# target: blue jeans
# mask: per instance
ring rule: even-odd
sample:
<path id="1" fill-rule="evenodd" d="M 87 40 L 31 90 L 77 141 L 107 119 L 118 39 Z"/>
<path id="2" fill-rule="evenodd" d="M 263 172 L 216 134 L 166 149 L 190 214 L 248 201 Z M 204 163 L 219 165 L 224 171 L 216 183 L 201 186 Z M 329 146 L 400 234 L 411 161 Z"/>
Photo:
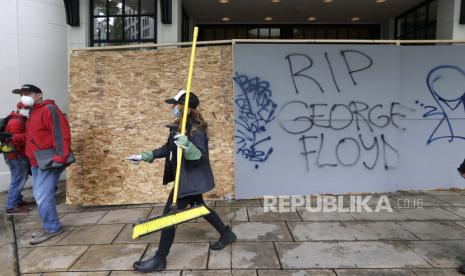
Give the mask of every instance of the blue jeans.
<path id="1" fill-rule="evenodd" d="M 43 229 L 47 232 L 52 233 L 57 232 L 61 227 L 58 216 L 56 205 L 55 193 L 58 181 L 62 170 L 59 171 L 55 170 L 42 170 L 37 167 L 32 167 L 32 175 L 33 195 L 37 203 L 38 207 L 38 212 L 41 219 Z"/>
<path id="2" fill-rule="evenodd" d="M 22 197 L 21 192 L 25 185 L 28 177 L 29 169 L 30 165 L 28 160 L 24 158 L 8 160 L 5 156 L 5 161 L 9 167 L 11 176 L 11 181 L 10 186 L 8 191 L 8 195 L 6 205 L 6 209 L 10 209 L 16 207 L 18 203 L 22 201 Z"/>

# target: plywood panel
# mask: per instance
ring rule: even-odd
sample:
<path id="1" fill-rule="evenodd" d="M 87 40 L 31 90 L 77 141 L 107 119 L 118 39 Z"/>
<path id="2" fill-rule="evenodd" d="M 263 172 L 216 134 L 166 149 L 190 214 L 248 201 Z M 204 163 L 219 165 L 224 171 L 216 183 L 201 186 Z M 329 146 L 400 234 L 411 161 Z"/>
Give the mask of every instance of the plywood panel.
<path id="1" fill-rule="evenodd" d="M 166 141 L 168 130 L 165 125 L 172 122 L 171 107 L 164 103 L 164 99 L 169 98 L 186 85 L 190 48 L 173 49 L 82 52 L 77 52 L 71 55 L 70 71 L 69 119 L 72 131 L 73 147 L 77 162 L 69 168 L 67 186 L 67 203 L 79 205 L 101 205 L 164 202 L 171 186 L 163 187 L 162 180 L 164 161 L 160 159 L 151 164 L 132 165 L 123 160 L 125 156 L 156 148 Z M 234 173 L 234 137 L 232 77 L 232 51 L 230 46 L 198 47 L 192 89 L 200 98 L 201 104 L 199 109 L 209 124 L 210 148 L 210 156 L 217 187 L 208 196 L 212 198 L 220 198 L 233 193 Z"/>

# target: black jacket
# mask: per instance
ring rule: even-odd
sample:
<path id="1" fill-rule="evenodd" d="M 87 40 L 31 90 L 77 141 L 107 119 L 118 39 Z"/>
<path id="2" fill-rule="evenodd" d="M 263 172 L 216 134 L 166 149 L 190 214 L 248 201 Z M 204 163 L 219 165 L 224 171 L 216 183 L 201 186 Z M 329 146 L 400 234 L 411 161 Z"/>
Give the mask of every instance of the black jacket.
<path id="1" fill-rule="evenodd" d="M 187 160 L 183 157 L 181 168 L 178 198 L 180 198 L 191 195 L 201 194 L 209 191 L 214 188 L 214 178 L 209 160 L 208 145 L 208 138 L 204 130 L 201 128 L 191 132 L 193 122 L 188 121 L 186 129 L 188 139 L 201 151 L 202 155 L 199 160 Z M 154 158 L 165 158 L 165 164 L 163 180 L 164 185 L 175 180 L 175 176 L 177 163 L 177 147 L 174 141 L 174 136 L 176 135 L 177 125 L 167 125 L 170 129 L 170 134 L 166 143 L 160 148 L 153 150 L 153 154 Z"/>

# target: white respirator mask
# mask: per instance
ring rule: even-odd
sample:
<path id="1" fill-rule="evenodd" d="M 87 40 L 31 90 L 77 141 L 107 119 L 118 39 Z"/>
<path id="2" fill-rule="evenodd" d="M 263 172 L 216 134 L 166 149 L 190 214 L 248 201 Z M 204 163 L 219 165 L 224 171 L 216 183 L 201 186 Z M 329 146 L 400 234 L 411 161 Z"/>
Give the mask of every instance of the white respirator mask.
<path id="1" fill-rule="evenodd" d="M 34 105 L 34 101 L 33 97 L 29 96 L 22 96 L 21 99 L 21 103 L 26 106 L 32 106 Z"/>
<path id="2" fill-rule="evenodd" d="M 20 109 L 18 113 L 21 115 L 28 117 L 29 117 L 30 113 L 30 110 L 28 109 Z"/>

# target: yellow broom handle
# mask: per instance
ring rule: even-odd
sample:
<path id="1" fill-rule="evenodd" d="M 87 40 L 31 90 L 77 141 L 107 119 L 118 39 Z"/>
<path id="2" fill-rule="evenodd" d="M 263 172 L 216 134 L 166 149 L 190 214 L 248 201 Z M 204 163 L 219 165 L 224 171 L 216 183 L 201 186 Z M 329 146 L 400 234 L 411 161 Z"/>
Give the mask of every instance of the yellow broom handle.
<path id="1" fill-rule="evenodd" d="M 181 135 L 185 135 L 188 112 L 189 99 L 191 86 L 191 82 L 193 74 L 195 55 L 196 45 L 198 33 L 198 27 L 194 27 L 193 41 L 192 46 L 190 61 L 187 84 L 185 100 L 183 112 L 181 130 Z M 180 178 L 180 174 L 182 158 L 182 154 L 183 152 L 181 148 L 178 148 L 177 153 L 177 166 L 176 170 L 174 190 L 173 199 L 173 205 L 175 205 L 177 201 L 178 189 Z"/>

